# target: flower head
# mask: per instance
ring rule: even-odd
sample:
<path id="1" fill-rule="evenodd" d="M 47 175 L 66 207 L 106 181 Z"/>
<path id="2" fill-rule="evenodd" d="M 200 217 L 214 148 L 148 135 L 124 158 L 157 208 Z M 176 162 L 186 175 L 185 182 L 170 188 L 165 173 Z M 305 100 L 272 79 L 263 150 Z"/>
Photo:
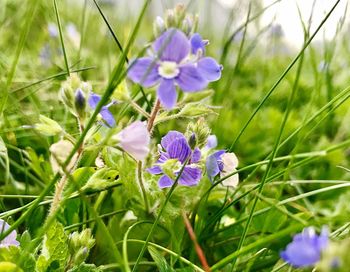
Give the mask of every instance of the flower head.
<path id="1" fill-rule="evenodd" d="M 115 104 L 115 102 L 111 102 L 111 103 L 105 106 L 104 105 L 100 111 L 100 115 L 101 115 L 103 120 L 111 127 L 114 127 L 116 124 L 113 115 L 109 110 L 108 108 L 114 104 Z M 94 93 L 91 93 L 89 97 L 88 102 L 91 108 L 94 110 L 101 99 L 101 96 Z"/>
<path id="2" fill-rule="evenodd" d="M 192 55 L 193 49 L 190 41 L 186 35 L 181 31 L 174 28 L 170 28 L 159 36 L 152 45 L 153 55 L 149 57 L 138 58 L 129 66 L 128 76 L 131 80 L 145 87 L 150 87 L 159 84 L 157 91 L 157 95 L 164 107 L 171 110 L 175 105 L 177 100 L 176 85 L 184 92 L 194 92 L 202 90 L 207 86 L 209 82 L 219 79 L 221 75 L 221 66 L 217 64 L 214 59 L 205 57 L 199 59 Z"/>
<path id="3" fill-rule="evenodd" d="M 234 153 L 228 153 L 224 150 L 219 150 L 208 156 L 206 163 L 207 174 L 210 181 L 212 182 L 214 177 L 220 174 L 221 179 L 222 178 L 229 175 L 237 169 L 238 165 L 238 159 Z M 223 181 L 222 183 L 224 186 L 228 186 L 237 187 L 239 180 L 239 174 L 234 174 Z"/>
<path id="4" fill-rule="evenodd" d="M 119 142 L 120 147 L 131 155 L 138 160 L 144 160 L 149 153 L 150 135 L 149 131 L 147 130 L 146 126 L 143 122 L 139 121 L 135 121 L 117 134 L 117 138 Z"/>
<path id="5" fill-rule="evenodd" d="M 2 240 L 0 242 L 0 248 L 5 247 L 14 246 L 18 246 L 21 244 L 16 240 L 17 234 L 17 233 L 14 229 L 9 235 Z M 10 225 L 5 222 L 4 220 L 0 219 L 0 234 L 4 233 L 6 231 L 10 228 Z"/>
<path id="6" fill-rule="evenodd" d="M 176 131 L 170 131 L 162 138 L 161 142 L 162 150 L 160 150 L 160 156 L 155 166 L 147 169 L 152 174 L 162 174 L 158 182 L 159 187 L 162 188 L 171 187 L 179 174 L 185 162 L 189 160 L 183 171 L 178 179 L 178 184 L 186 186 L 192 186 L 197 185 L 201 178 L 202 172 L 197 164 L 201 157 L 201 151 L 197 148 L 192 151 L 185 136 L 181 133 Z"/>
<path id="7" fill-rule="evenodd" d="M 281 252 L 280 256 L 284 260 L 290 264 L 295 267 L 307 267 L 315 265 L 320 259 L 322 251 L 328 246 L 328 232 L 326 228 L 323 228 L 321 234 L 317 235 L 313 227 L 309 227 L 304 229 L 301 233 L 297 234 L 293 237 L 293 241 L 287 246 L 285 250 Z"/>

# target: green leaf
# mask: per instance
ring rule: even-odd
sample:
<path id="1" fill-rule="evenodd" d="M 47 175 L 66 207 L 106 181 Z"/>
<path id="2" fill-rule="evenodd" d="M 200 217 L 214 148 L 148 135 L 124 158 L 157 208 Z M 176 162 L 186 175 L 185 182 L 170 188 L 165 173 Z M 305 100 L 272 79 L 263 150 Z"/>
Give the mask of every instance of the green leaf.
<path id="1" fill-rule="evenodd" d="M 5 272 L 23 272 L 23 270 L 19 268 L 16 264 L 9 262 L 0 262 L 0 271 Z"/>
<path id="2" fill-rule="evenodd" d="M 55 221 L 47 232 L 45 236 L 43 245 L 42 252 L 37 262 L 37 269 L 39 272 L 43 271 L 49 271 L 53 269 L 59 271 L 63 271 L 65 267 L 68 256 L 68 239 L 66 234 L 65 234 L 63 226 L 57 221 Z"/>
<path id="3" fill-rule="evenodd" d="M 34 271 L 35 265 L 35 260 L 32 254 L 29 253 L 21 250 L 21 248 L 13 246 L 9 246 L 11 247 L 1 247 L 0 250 L 0 263 L 2 263 L 2 265 L 0 265 L 0 271 Z M 20 260 L 22 261 L 20 264 Z M 10 269 L 8 270 L 4 270 L 6 269 Z M 15 269 L 14 270 L 10 270 L 11 269 Z"/>
<path id="4" fill-rule="evenodd" d="M 67 272 L 102 272 L 103 270 L 97 267 L 93 264 L 90 264 L 82 263 L 78 266 L 74 267 L 73 268 L 68 270 Z"/>
<path id="5" fill-rule="evenodd" d="M 163 255 L 160 254 L 154 247 L 150 246 L 148 246 L 148 250 L 153 259 L 157 265 L 158 268 L 160 272 L 169 272 L 174 271 L 171 267 L 167 262 Z"/>

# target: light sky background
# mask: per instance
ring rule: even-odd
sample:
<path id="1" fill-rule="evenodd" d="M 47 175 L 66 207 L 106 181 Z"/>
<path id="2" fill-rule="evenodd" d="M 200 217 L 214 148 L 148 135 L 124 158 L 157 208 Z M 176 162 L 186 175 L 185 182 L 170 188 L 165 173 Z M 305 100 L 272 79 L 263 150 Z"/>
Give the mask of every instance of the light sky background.
<path id="1" fill-rule="evenodd" d="M 261 22 L 266 25 L 271 22 L 272 18 L 276 18 L 275 22 L 281 25 L 287 41 L 294 46 L 300 46 L 303 41 L 303 32 L 297 7 L 298 5 L 304 20 L 304 21 L 308 21 L 314 0 L 282 0 L 281 2 L 275 5 L 266 11 L 262 17 Z M 324 38 L 329 39 L 333 38 L 339 21 L 344 14 L 348 0 L 341 0 L 329 19 L 325 24 L 323 30 L 316 36 L 315 40 L 323 40 Z M 317 0 L 315 5 L 311 27 L 311 31 L 315 30 L 327 13 L 332 7 L 335 4 L 336 0 Z M 223 7 L 232 8 L 236 2 L 241 0 L 217 0 Z M 275 1 L 272 0 L 260 0 L 263 1 L 263 6 L 266 6 Z M 346 22 L 350 21 L 346 16 Z"/>

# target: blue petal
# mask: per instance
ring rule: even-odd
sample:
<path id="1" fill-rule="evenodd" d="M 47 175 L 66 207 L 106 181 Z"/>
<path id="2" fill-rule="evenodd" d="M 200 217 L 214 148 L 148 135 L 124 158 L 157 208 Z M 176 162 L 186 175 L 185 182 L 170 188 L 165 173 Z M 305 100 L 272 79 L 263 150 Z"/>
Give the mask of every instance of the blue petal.
<path id="1" fill-rule="evenodd" d="M 191 160 L 191 163 L 195 163 L 199 162 L 199 161 L 201 158 L 201 152 L 199 148 L 197 146 L 193 152 Z"/>
<path id="2" fill-rule="evenodd" d="M 312 266 L 317 262 L 320 260 L 320 252 L 318 248 L 315 248 L 312 244 L 302 241 L 304 242 L 293 242 L 287 246 L 286 250 L 285 251 L 281 253 L 281 257 L 286 261 L 295 267 L 305 267 Z"/>
<path id="3" fill-rule="evenodd" d="M 168 145 L 167 151 L 171 159 L 177 159 L 182 163 L 184 163 L 191 153 L 191 149 L 188 144 L 186 139 L 182 138 L 174 140 L 169 146 Z"/>
<path id="4" fill-rule="evenodd" d="M 220 173 L 219 164 L 218 166 L 217 158 L 216 158 L 213 153 L 212 155 L 208 156 L 206 162 L 206 169 L 209 180 L 212 182 L 214 177 Z"/>
<path id="5" fill-rule="evenodd" d="M 153 49 L 157 54 L 160 60 L 165 61 L 173 61 L 179 63 L 189 54 L 190 50 L 190 43 L 188 39 L 182 31 L 172 28 L 165 32 L 159 37 L 155 41 L 153 44 Z"/>
<path id="6" fill-rule="evenodd" d="M 180 88 L 185 92 L 194 92 L 199 91 L 203 89 L 208 85 L 208 81 L 203 77 L 196 66 L 192 64 L 187 64 L 180 67 L 180 72 L 177 78 L 175 79 Z"/>
<path id="7" fill-rule="evenodd" d="M 163 175 L 159 180 L 158 182 L 158 186 L 161 188 L 164 188 L 171 187 L 173 184 L 174 183 L 172 179 L 170 179 L 167 175 Z"/>
<path id="8" fill-rule="evenodd" d="M 169 145 L 174 141 L 181 138 L 185 139 L 185 136 L 181 133 L 177 131 L 169 131 L 161 140 L 161 144 L 164 149 L 167 150 Z M 161 152 L 161 156 L 162 158 L 162 154 Z"/>
<path id="9" fill-rule="evenodd" d="M 193 34 L 190 40 L 191 44 L 191 52 L 192 54 L 196 54 L 199 49 L 201 49 L 204 55 L 205 51 L 205 42 L 203 42 L 201 35 L 197 33 L 196 33 L 194 34 Z"/>
<path id="10" fill-rule="evenodd" d="M 116 125 L 114 117 L 111 112 L 110 112 L 106 106 L 105 106 L 101 109 L 100 113 L 104 121 L 106 121 L 106 122 L 110 127 L 114 127 Z"/>
<path id="11" fill-rule="evenodd" d="M 128 77 L 133 81 L 145 87 L 150 87 L 156 84 L 160 78 L 159 74 L 158 73 L 158 65 L 153 58 L 147 57 L 143 57 L 145 58 L 139 58 L 135 60 L 130 64 L 128 72 Z"/>
<path id="12" fill-rule="evenodd" d="M 162 105 L 167 109 L 172 109 L 176 104 L 177 99 L 177 95 L 175 87 L 174 82 L 173 80 L 166 79 L 162 79 L 157 91 L 157 95 Z"/>
<path id="13" fill-rule="evenodd" d="M 198 62 L 197 65 L 200 73 L 206 80 L 211 82 L 220 79 L 221 75 L 222 66 L 217 63 L 216 60 L 210 57 L 203 57 L 205 58 L 201 58 Z"/>
<path id="14" fill-rule="evenodd" d="M 185 167 L 179 179 L 179 184 L 187 186 L 192 186 L 197 185 L 201 178 L 201 176 L 202 172 L 200 168 L 191 166 L 185 166 Z"/>
<path id="15" fill-rule="evenodd" d="M 207 143 L 205 147 L 209 149 L 215 148 L 217 145 L 217 139 L 216 135 L 210 135 L 207 139 Z"/>
<path id="16" fill-rule="evenodd" d="M 160 167 L 160 166 L 157 165 L 149 168 L 147 168 L 147 171 L 151 174 L 155 175 L 163 173 Z"/>
<path id="17" fill-rule="evenodd" d="M 88 102 L 91 108 L 94 108 L 92 109 L 96 108 L 97 105 L 101 99 L 101 96 L 94 93 L 91 93 L 89 97 Z"/>

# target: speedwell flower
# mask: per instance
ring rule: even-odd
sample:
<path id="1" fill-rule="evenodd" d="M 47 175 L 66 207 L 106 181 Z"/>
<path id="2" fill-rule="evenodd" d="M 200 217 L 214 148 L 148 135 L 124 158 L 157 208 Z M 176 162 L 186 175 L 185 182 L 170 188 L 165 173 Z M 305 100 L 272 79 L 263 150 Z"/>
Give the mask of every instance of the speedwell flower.
<path id="1" fill-rule="evenodd" d="M 18 246 L 21 244 L 16 240 L 17 234 L 17 233 L 14 229 L 9 235 L 2 240 L 0 242 L 0 248 L 5 247 L 14 246 Z M 0 234 L 6 231 L 10 228 L 10 225 L 6 222 L 4 220 L 0 219 Z"/>
<path id="2" fill-rule="evenodd" d="M 149 153 L 150 135 L 149 131 L 147 130 L 146 126 L 143 122 L 139 121 L 135 121 L 120 132 L 115 136 L 119 142 L 120 147 L 131 155 L 138 160 L 144 160 Z"/>
<path id="3" fill-rule="evenodd" d="M 196 57 L 191 54 L 191 42 L 183 32 L 174 28 L 170 28 L 158 37 L 152 45 L 153 55 L 149 57 L 138 58 L 131 64 L 128 73 L 128 77 L 133 81 L 145 87 L 150 87 L 159 83 L 157 91 L 157 95 L 162 104 L 165 108 L 170 109 L 175 106 L 177 100 L 176 85 L 184 92 L 194 92 L 199 91 L 206 87 L 208 83 L 219 78 L 218 73 L 221 74 L 221 66 L 217 64 L 214 59 L 205 57 L 198 60 Z"/>
<path id="4" fill-rule="evenodd" d="M 238 166 L 238 159 L 234 153 L 228 153 L 224 150 L 220 150 L 208 156 L 206 163 L 207 174 L 210 181 L 212 182 L 214 177 L 220 174 L 221 179 L 222 178 L 230 174 L 235 171 Z M 238 173 L 229 177 L 221 183 L 225 186 L 229 186 L 236 187 L 239 181 L 239 177 Z"/>
<path id="5" fill-rule="evenodd" d="M 192 186 L 197 185 L 201 178 L 202 172 L 197 164 L 201 157 L 201 153 L 199 149 L 192 151 L 185 136 L 181 133 L 176 131 L 170 131 L 161 139 L 161 146 L 165 151 L 160 150 L 160 156 L 154 167 L 146 169 L 152 174 L 162 174 L 158 182 L 159 187 L 162 188 L 171 187 L 179 174 L 185 162 L 188 160 L 188 164 L 185 166 L 181 175 L 178 179 L 178 184 L 186 186 Z"/>
<path id="6" fill-rule="evenodd" d="M 295 267 L 307 267 L 315 265 L 320 259 L 322 251 L 328 246 L 328 230 L 325 228 L 323 228 L 321 233 L 318 237 L 313 227 L 309 227 L 304 229 L 301 233 L 295 235 L 292 242 L 287 246 L 285 250 L 281 252 L 280 256 L 284 260 L 290 264 Z"/>
<path id="7" fill-rule="evenodd" d="M 100 115 L 101 115 L 103 120 L 111 127 L 113 127 L 116 125 L 115 120 L 112 114 L 109 110 L 108 108 L 114 104 L 116 103 L 114 102 L 112 102 L 107 105 L 102 107 L 102 108 L 100 111 Z M 89 97 L 88 102 L 91 108 L 94 110 L 101 99 L 101 96 L 94 93 L 91 93 Z"/>

